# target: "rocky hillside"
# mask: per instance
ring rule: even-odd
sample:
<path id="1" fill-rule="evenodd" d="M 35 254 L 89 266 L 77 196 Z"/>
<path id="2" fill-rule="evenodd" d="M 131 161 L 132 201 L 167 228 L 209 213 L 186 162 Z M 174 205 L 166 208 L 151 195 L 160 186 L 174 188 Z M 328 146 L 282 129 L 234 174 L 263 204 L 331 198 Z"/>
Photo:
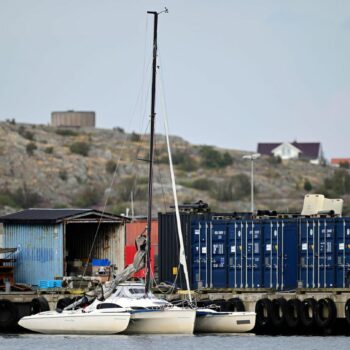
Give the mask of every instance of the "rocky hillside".
<path id="1" fill-rule="evenodd" d="M 130 207 L 131 192 L 133 194 L 135 215 L 142 215 L 146 214 L 148 139 L 135 133 L 127 134 L 120 127 L 113 130 L 93 129 L 60 129 L 49 126 L 39 125 L 17 124 L 13 122 L 0 122 L 0 210 L 2 214 L 29 207 L 86 207 L 103 208 L 106 202 L 108 212 L 121 213 Z M 207 202 L 214 211 L 245 211 L 250 209 L 250 162 L 241 158 L 247 152 L 232 150 L 224 150 L 209 146 L 194 146 L 178 137 L 171 137 L 172 147 L 180 202 L 194 202 L 200 199 Z M 341 197 L 345 199 L 346 211 L 349 207 L 350 180 L 349 169 L 336 170 L 328 166 L 317 166 L 301 160 L 297 161 L 282 162 L 270 157 L 263 157 L 256 161 L 256 206 L 260 209 L 272 209 L 280 211 L 301 211 L 304 193 L 325 193 L 330 197 Z M 154 189 L 154 212 L 167 210 L 172 203 L 170 179 L 164 137 L 158 135 L 156 139 L 156 159 Z"/>

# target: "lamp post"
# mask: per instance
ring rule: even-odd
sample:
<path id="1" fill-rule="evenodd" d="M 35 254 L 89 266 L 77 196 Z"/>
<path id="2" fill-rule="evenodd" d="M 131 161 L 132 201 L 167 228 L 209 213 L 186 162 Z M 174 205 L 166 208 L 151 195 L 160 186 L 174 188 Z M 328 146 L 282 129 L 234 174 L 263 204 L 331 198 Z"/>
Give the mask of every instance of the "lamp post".
<path id="1" fill-rule="evenodd" d="M 251 211 L 253 215 L 254 209 L 254 161 L 260 157 L 260 153 L 256 153 L 254 154 L 249 155 L 245 155 L 241 158 L 246 159 L 247 159 L 251 161 Z"/>

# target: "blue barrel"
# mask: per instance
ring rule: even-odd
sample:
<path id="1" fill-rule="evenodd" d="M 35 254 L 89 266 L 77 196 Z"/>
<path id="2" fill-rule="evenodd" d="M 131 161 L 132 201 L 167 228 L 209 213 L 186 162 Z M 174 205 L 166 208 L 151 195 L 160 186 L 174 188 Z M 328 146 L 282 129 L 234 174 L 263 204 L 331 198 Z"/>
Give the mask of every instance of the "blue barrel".
<path id="1" fill-rule="evenodd" d="M 336 236 L 335 249 L 336 271 L 336 288 L 350 288 L 350 218 L 340 218 L 336 220 Z"/>

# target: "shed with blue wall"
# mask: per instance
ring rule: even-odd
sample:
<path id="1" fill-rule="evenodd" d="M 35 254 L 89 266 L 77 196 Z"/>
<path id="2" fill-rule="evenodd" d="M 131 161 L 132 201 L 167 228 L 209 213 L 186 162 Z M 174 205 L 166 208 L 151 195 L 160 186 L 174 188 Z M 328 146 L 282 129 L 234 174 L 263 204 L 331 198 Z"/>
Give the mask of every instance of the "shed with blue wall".
<path id="1" fill-rule="evenodd" d="M 37 286 L 40 280 L 59 278 L 68 275 L 78 274 L 80 272 L 75 270 L 70 263 L 75 260 L 85 261 L 89 258 L 109 259 L 117 270 L 123 270 L 124 264 L 125 222 L 129 220 L 124 217 L 110 214 L 90 209 L 28 209 L 16 213 L 0 217 L 4 231 L 3 244 L 5 248 L 16 247 L 17 251 L 14 256 L 16 260 L 14 278 L 17 283 L 24 283 Z"/>

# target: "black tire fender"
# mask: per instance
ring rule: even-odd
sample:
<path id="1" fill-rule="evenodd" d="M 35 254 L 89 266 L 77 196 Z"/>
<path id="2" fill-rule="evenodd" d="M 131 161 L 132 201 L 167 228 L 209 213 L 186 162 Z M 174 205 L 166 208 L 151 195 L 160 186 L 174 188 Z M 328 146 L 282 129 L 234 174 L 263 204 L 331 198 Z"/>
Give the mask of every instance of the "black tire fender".
<path id="1" fill-rule="evenodd" d="M 337 312 L 335 304 L 333 300 L 329 298 L 324 298 L 326 299 L 321 299 L 317 302 L 315 310 L 315 321 L 317 326 L 323 329 L 328 328 L 333 325 L 337 317 Z"/>
<path id="2" fill-rule="evenodd" d="M 288 327 L 293 329 L 297 328 L 300 324 L 300 320 L 302 304 L 300 300 L 296 299 L 291 299 L 287 301 L 286 309 L 285 320 Z"/>
<path id="3" fill-rule="evenodd" d="M 285 322 L 285 318 L 287 306 L 287 301 L 283 298 L 277 298 L 272 301 L 272 308 L 271 319 L 272 323 L 275 328 L 281 328 Z"/>
<path id="4" fill-rule="evenodd" d="M 304 299 L 301 303 L 301 309 L 300 318 L 301 324 L 305 327 L 309 328 L 315 325 L 315 309 L 317 302 L 312 298 L 306 298 L 308 299 Z"/>
<path id="5" fill-rule="evenodd" d="M 33 315 L 42 312 L 51 310 L 50 309 L 49 305 L 47 301 L 44 297 L 39 297 L 33 299 L 30 304 L 30 314 Z"/>
<path id="6" fill-rule="evenodd" d="M 272 303 L 269 299 L 265 298 L 264 299 L 260 299 L 256 304 L 255 308 L 256 316 L 256 323 L 259 328 L 265 329 L 271 326 L 272 305 Z"/>
<path id="7" fill-rule="evenodd" d="M 16 325 L 18 321 L 18 310 L 16 305 L 10 301 L 6 299 L 2 299 L 4 300 L 0 300 L 0 329 L 5 330 L 10 328 L 16 326 Z"/>
<path id="8" fill-rule="evenodd" d="M 232 298 L 228 300 L 227 299 L 226 306 L 227 311 L 234 312 L 243 312 L 245 311 L 245 307 L 241 299 L 239 298 Z"/>

